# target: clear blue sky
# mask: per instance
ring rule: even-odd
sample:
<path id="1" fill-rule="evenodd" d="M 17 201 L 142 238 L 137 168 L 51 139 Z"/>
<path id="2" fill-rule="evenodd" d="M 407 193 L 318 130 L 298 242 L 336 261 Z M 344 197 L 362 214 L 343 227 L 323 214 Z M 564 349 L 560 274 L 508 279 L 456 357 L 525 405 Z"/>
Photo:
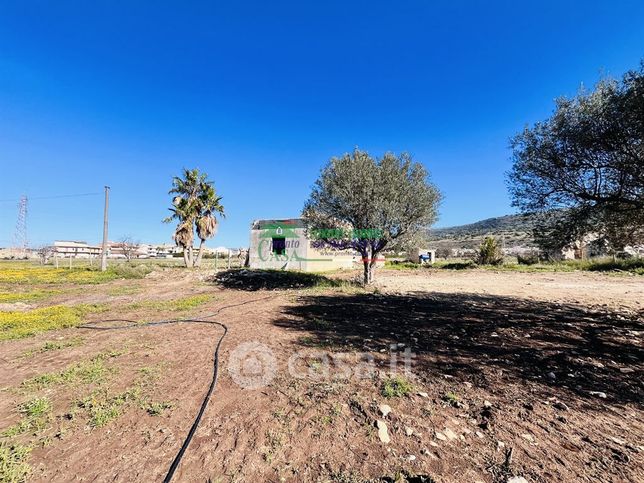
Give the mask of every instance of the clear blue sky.
<path id="1" fill-rule="evenodd" d="M 170 179 L 184 167 L 198 167 L 209 173 L 223 199 L 228 215 L 212 245 L 246 246 L 251 219 L 297 216 L 323 163 L 357 146 L 379 156 L 386 150 L 407 151 L 427 166 L 445 197 L 438 226 L 461 224 L 511 212 L 503 175 L 509 167 L 508 138 L 527 124 L 548 116 L 556 96 L 574 94 L 580 84 L 593 85 L 602 72 L 617 76 L 636 65 L 644 55 L 644 2 L 638 1 L 338 1 L 185 2 L 0 1 L 0 246 L 10 244 L 17 212 L 13 199 L 101 191 L 106 184 L 111 186 L 111 239 L 129 234 L 142 241 L 169 242 L 173 227 L 160 223 L 168 211 Z M 33 246 L 58 239 L 100 240 L 102 221 L 102 197 L 92 197 L 30 201 L 27 233 Z"/>

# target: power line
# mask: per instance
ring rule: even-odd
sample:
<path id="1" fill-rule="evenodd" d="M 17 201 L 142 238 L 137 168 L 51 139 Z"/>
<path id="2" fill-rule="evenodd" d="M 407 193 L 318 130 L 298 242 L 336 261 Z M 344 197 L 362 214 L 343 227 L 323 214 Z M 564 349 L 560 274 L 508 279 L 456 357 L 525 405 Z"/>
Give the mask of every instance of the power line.
<path id="1" fill-rule="evenodd" d="M 68 194 L 58 195 L 38 197 L 29 197 L 29 201 L 36 200 L 46 200 L 66 198 L 84 197 L 101 195 L 101 192 L 93 192 L 95 193 L 90 193 Z M 4 199 L 0 201 L 4 203 L 9 202 L 14 202 L 18 204 L 19 200 L 13 199 Z"/>

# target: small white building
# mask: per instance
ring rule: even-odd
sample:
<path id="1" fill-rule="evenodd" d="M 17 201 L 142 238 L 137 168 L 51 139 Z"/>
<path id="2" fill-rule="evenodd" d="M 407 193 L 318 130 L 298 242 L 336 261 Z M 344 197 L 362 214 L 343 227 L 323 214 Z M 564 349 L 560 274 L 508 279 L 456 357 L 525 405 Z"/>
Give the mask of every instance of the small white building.
<path id="1" fill-rule="evenodd" d="M 435 250 L 424 248 L 415 248 L 408 251 L 407 256 L 410 261 L 414 263 L 425 264 L 433 264 L 436 259 L 436 254 Z"/>
<path id="2" fill-rule="evenodd" d="M 313 240 L 307 238 L 304 224 L 301 219 L 277 219 L 275 220 L 257 220 L 252 223 L 251 227 L 249 257 L 250 268 L 265 269 L 295 270 L 311 272 L 316 272 L 354 268 L 354 263 L 361 263 L 361 256 L 353 250 L 337 250 L 329 248 L 315 248 Z"/>
<path id="3" fill-rule="evenodd" d="M 96 245 L 90 245 L 83 241 L 67 241 L 61 240 L 54 242 L 54 252 L 56 256 L 66 258 L 86 258 L 86 259 L 99 257 L 101 253 L 101 247 Z"/>

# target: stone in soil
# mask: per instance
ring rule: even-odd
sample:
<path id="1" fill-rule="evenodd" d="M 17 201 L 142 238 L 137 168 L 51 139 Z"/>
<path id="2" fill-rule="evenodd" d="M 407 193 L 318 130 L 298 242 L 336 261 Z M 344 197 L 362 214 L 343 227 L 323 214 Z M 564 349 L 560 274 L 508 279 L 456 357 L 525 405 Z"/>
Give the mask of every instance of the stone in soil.
<path id="1" fill-rule="evenodd" d="M 386 444 L 390 442 L 390 438 L 388 432 L 388 428 L 385 422 L 380 420 L 376 420 L 376 426 L 378 430 L 378 436 L 381 442 Z"/>
<path id="2" fill-rule="evenodd" d="M 383 404 L 378 407 L 379 414 L 380 413 L 383 417 L 387 417 L 388 414 L 391 413 L 392 410 L 390 406 L 386 404 Z"/>
<path id="3" fill-rule="evenodd" d="M 444 434 L 449 440 L 453 440 L 457 438 L 457 436 L 451 429 L 447 428 L 443 431 Z"/>

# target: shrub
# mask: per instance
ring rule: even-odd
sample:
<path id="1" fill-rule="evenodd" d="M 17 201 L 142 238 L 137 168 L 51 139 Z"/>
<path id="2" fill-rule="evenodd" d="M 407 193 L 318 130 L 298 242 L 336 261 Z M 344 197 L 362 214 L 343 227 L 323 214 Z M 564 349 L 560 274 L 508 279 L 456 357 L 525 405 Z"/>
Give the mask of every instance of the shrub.
<path id="1" fill-rule="evenodd" d="M 483 265 L 501 265 L 503 262 L 503 253 L 496 238 L 490 237 L 486 237 L 480 246 L 476 256 L 476 263 Z"/>
<path id="2" fill-rule="evenodd" d="M 435 265 L 443 269 L 454 270 L 459 270 L 472 269 L 477 267 L 476 263 L 472 260 L 463 261 L 453 262 L 442 264 Z"/>
<path id="3" fill-rule="evenodd" d="M 528 253 L 524 255 L 517 255 L 517 259 L 519 264 L 522 265 L 532 265 L 536 264 L 540 262 L 540 259 L 538 253 Z"/>

